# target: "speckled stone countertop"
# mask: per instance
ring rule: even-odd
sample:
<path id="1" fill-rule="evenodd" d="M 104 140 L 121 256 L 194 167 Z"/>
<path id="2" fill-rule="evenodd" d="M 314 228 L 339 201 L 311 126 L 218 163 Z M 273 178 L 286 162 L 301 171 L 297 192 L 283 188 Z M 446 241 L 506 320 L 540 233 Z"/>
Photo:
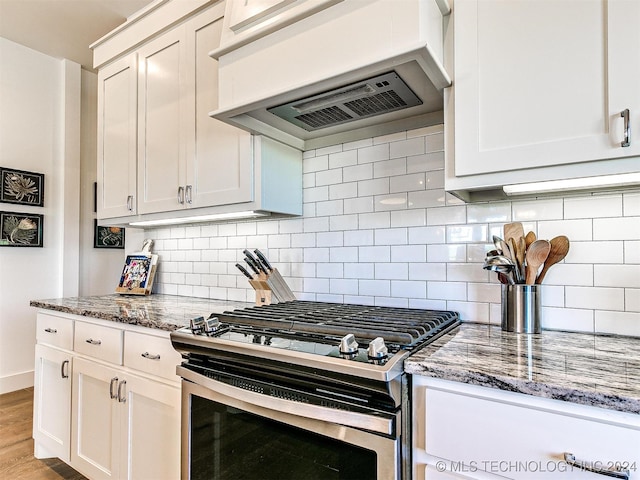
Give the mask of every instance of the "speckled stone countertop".
<path id="1" fill-rule="evenodd" d="M 200 316 L 206 317 L 211 313 L 221 313 L 226 310 L 251 306 L 250 303 L 219 300 L 158 294 L 143 296 L 111 294 L 113 295 L 36 300 L 30 301 L 30 305 L 34 307 L 66 313 L 152 328 L 172 331 L 189 325 L 190 319 Z"/>
<path id="2" fill-rule="evenodd" d="M 462 325 L 405 360 L 405 371 L 409 373 L 554 399 L 631 413 L 640 414 L 640 338 L 548 331 L 533 335 L 503 332 L 500 327 L 469 323 Z"/>

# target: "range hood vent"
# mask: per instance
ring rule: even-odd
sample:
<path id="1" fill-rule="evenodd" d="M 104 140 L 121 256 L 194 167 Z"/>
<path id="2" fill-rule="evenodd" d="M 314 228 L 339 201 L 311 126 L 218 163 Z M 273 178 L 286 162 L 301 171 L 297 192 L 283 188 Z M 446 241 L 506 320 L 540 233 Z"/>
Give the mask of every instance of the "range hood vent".
<path id="1" fill-rule="evenodd" d="M 255 18 L 255 25 L 241 32 L 231 30 L 234 11 L 242 2 L 228 2 L 220 47 L 210 52 L 210 56 L 218 60 L 218 104 L 209 116 L 256 134 L 267 136 L 303 151 L 380 136 L 442 123 L 444 105 L 443 92 L 452 82 L 444 67 L 444 37 L 450 9 L 447 0 L 299 0 L 291 2 L 273 0 L 282 7 L 266 20 Z"/>
<path id="2" fill-rule="evenodd" d="M 387 113 L 422 104 L 422 102 L 395 71 L 383 74 L 336 89 L 267 109 L 271 113 L 308 131 L 313 131 L 358 120 L 376 115 Z"/>

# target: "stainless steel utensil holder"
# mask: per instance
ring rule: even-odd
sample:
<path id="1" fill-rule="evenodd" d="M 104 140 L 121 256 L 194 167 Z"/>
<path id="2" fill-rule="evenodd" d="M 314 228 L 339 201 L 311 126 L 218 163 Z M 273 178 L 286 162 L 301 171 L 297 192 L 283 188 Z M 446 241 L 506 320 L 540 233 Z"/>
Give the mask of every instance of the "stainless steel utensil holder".
<path id="1" fill-rule="evenodd" d="M 542 315 L 541 302 L 541 285 L 533 285 L 519 284 L 511 285 L 503 284 L 501 301 L 502 303 L 502 311 L 501 322 L 502 330 L 510 332 L 533 334 L 541 332 L 541 319 Z"/>

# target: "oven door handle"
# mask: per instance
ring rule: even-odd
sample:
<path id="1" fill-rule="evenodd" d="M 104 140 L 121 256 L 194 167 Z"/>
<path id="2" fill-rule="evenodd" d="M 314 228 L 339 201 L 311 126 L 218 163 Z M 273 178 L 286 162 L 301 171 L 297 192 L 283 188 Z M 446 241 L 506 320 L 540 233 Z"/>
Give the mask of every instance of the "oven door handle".
<path id="1" fill-rule="evenodd" d="M 270 396 L 232 386 L 197 373 L 178 365 L 176 373 L 183 378 L 217 393 L 260 407 L 301 417 L 319 420 L 370 431 L 387 435 L 395 435 L 395 414 L 372 415 L 356 412 L 339 410 L 322 406 L 303 403 Z"/>

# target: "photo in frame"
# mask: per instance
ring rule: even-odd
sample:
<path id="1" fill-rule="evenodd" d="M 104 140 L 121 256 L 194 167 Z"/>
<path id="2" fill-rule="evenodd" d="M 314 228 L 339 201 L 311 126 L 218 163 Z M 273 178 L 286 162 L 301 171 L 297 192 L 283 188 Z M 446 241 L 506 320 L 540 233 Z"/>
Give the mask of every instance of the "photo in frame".
<path id="1" fill-rule="evenodd" d="M 94 248 L 119 249 L 125 249 L 125 228 L 110 226 L 99 226 L 97 219 L 94 219 Z"/>
<path id="2" fill-rule="evenodd" d="M 44 174 L 37 173 L 8 168 L 4 167 L 0 167 L 0 202 L 7 203 L 36 206 L 40 207 L 44 206 Z"/>
<path id="3" fill-rule="evenodd" d="M 0 246 L 19 247 L 43 247 L 43 215 L 37 214 L 29 214 L 16 212 L 0 211 Z"/>

